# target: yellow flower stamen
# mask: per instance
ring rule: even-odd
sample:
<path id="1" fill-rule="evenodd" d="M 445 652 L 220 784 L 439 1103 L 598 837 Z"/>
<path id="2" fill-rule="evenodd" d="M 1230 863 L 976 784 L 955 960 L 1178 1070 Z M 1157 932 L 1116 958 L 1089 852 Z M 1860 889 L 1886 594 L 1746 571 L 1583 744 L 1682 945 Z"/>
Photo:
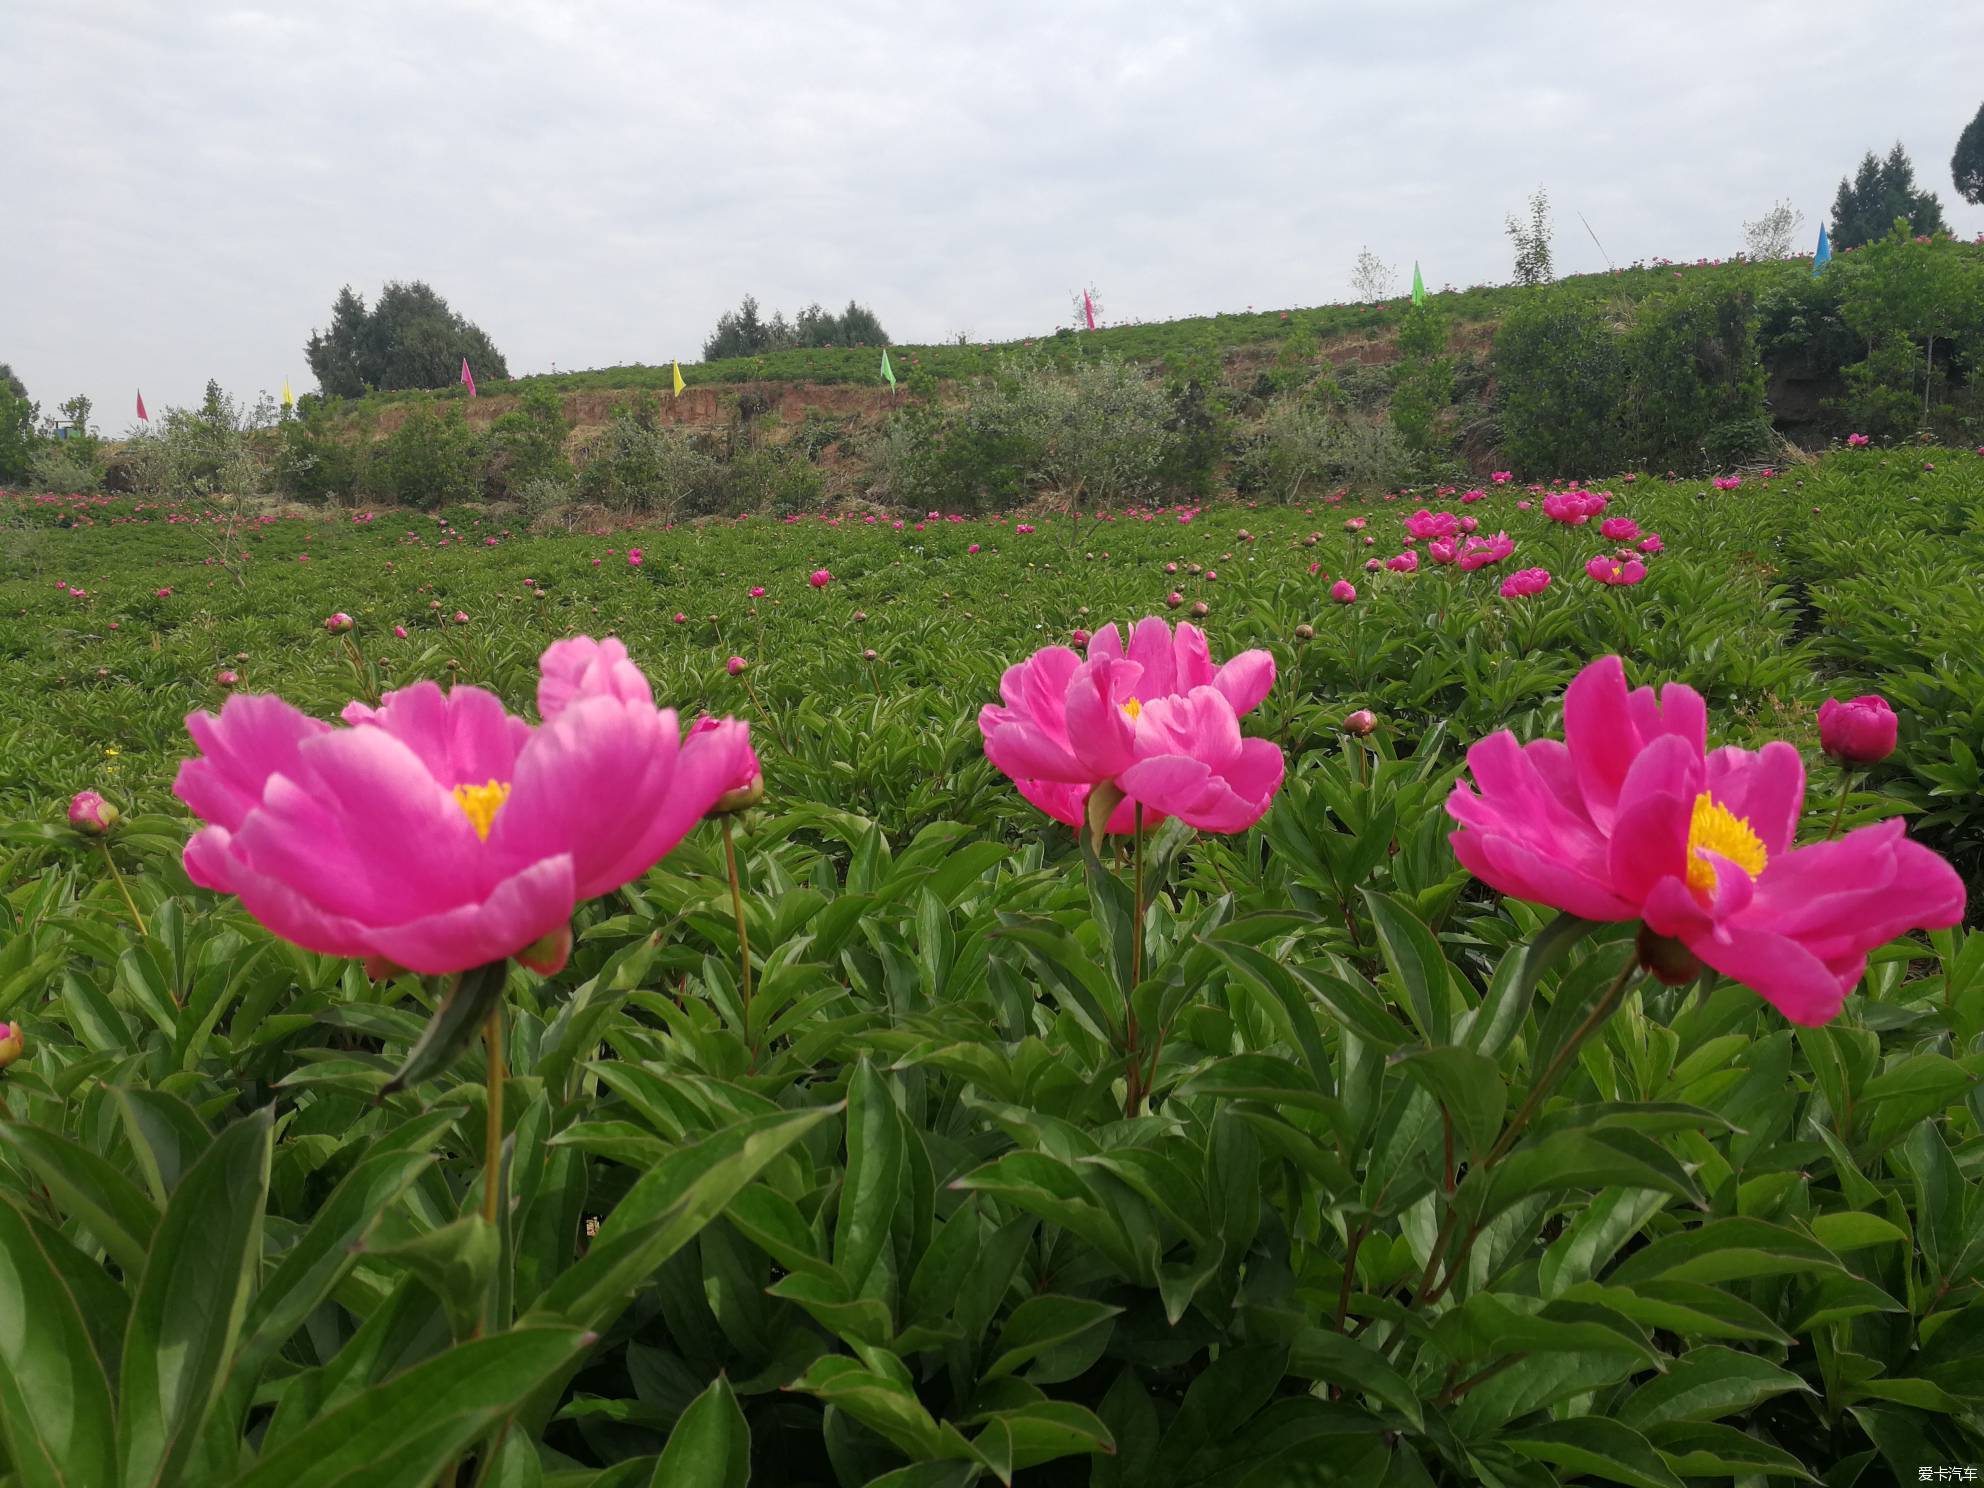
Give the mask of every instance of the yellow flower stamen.
<path id="1" fill-rule="evenodd" d="M 492 779 L 482 786 L 463 784 L 454 788 L 452 794 L 468 818 L 480 840 L 487 842 L 495 816 L 507 800 L 512 786 Z"/>
<path id="2" fill-rule="evenodd" d="M 1714 894 L 1718 879 L 1713 865 L 1703 854 L 1710 851 L 1741 867 L 1753 878 L 1762 873 L 1768 860 L 1765 847 L 1746 819 L 1739 817 L 1705 791 L 1695 798 L 1688 835 L 1686 879 L 1690 888 L 1700 895 Z"/>
<path id="3" fill-rule="evenodd" d="M 1131 698 L 1120 705 L 1132 720 L 1139 719 L 1142 709 L 1142 703 L 1137 699 Z"/>

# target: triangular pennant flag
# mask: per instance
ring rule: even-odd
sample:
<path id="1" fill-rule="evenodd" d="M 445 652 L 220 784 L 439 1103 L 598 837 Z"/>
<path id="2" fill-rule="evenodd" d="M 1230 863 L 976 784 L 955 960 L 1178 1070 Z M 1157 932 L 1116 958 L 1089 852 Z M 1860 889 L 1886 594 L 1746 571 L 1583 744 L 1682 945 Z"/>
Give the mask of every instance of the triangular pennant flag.
<path id="1" fill-rule="evenodd" d="M 463 358 L 460 382 L 467 387 L 469 396 L 473 398 L 477 396 L 475 383 L 467 359 Z"/>
<path id="2" fill-rule="evenodd" d="M 673 378 L 673 384 L 674 396 L 679 398 L 685 387 L 685 383 L 681 373 L 678 360 L 674 363 Z"/>
<path id="3" fill-rule="evenodd" d="M 286 409 L 294 408 L 294 400 L 288 379 L 284 377 L 281 404 Z"/>
<path id="4" fill-rule="evenodd" d="M 1831 260 L 1831 251 L 1826 229 L 1823 223 L 1820 228 L 1818 241 L 1811 272 L 1814 276 L 1818 275 L 1825 264 Z"/>
<path id="5" fill-rule="evenodd" d="M 148 415 L 142 397 L 142 393 L 139 389 L 136 398 L 136 417 L 141 421 L 148 422 Z"/>
<path id="6" fill-rule="evenodd" d="M 891 366 L 888 352 L 885 347 L 882 355 L 881 374 L 894 391 L 897 386 L 897 380 Z"/>
<path id="7" fill-rule="evenodd" d="M 1083 292 L 1083 303 L 1087 327 L 1092 332 L 1096 327 L 1094 313 L 1091 299 L 1088 291 Z"/>
<path id="8" fill-rule="evenodd" d="M 1425 301 L 1425 290 L 1418 262 L 1415 260 L 1412 288 L 1412 301 L 1414 305 L 1423 305 Z"/>

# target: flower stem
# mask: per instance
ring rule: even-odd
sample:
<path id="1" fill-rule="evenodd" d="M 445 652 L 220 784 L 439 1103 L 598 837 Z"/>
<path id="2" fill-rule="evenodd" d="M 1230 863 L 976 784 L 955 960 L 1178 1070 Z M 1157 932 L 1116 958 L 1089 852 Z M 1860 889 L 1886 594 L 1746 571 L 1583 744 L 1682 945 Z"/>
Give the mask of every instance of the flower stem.
<path id="1" fill-rule="evenodd" d="M 1484 1166 L 1492 1165 L 1506 1155 L 1583 1042 L 1619 1005 L 1630 982 L 1639 968 L 1636 959 L 1630 958 L 1588 1014 L 1557 1051 L 1543 1073 L 1532 1086 L 1523 1103 L 1485 1159 Z"/>
<path id="2" fill-rule="evenodd" d="M 492 1224 L 496 1223 L 501 1179 L 504 1073 L 502 1013 L 500 1004 L 489 1013 L 483 1029 L 488 1061 L 486 1089 L 487 1118 L 482 1216 Z"/>
<path id="3" fill-rule="evenodd" d="M 1853 781 L 1853 771 L 1849 768 L 1842 766 L 1842 784 L 1837 806 L 1831 826 L 1827 834 L 1827 840 L 1833 840 L 1839 836 Z"/>
<path id="4" fill-rule="evenodd" d="M 725 815 L 722 824 L 729 880 L 738 936 L 741 977 L 741 996 L 747 1045 L 751 1042 L 749 1031 L 749 1017 L 752 994 L 751 963 L 747 926 L 742 899 L 740 879 L 735 850 L 731 816 Z"/>
<path id="5" fill-rule="evenodd" d="M 1128 1047 L 1125 1072 L 1126 1083 L 1125 1116 L 1132 1119 L 1141 1113 L 1143 1101 L 1143 1068 L 1141 1035 L 1135 1010 L 1134 991 L 1142 976 L 1143 926 L 1144 906 L 1142 804 L 1133 803 L 1132 855 L 1133 860 L 1134 904 L 1131 970 L 1126 995 L 1125 1021 Z"/>
<path id="6" fill-rule="evenodd" d="M 148 932 L 126 883 L 111 854 L 107 843 L 100 840 L 99 845 L 111 875 L 125 903 L 134 925 L 140 937 L 146 936 Z"/>

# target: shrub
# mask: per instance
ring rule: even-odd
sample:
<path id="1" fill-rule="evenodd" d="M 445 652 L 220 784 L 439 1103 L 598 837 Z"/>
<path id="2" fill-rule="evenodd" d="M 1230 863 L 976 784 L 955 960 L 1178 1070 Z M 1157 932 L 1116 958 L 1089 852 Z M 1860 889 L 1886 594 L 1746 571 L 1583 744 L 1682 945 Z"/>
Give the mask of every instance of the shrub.
<path id="1" fill-rule="evenodd" d="M 156 427 L 126 444 L 124 463 L 134 487 L 154 497 L 199 498 L 223 493 L 254 494 L 269 488 L 269 474 L 255 450 L 255 434 L 275 421 L 274 402 L 264 395 L 252 411 L 243 412 L 234 398 L 209 379 L 201 405 L 197 409 L 167 408 L 153 421 Z"/>
<path id="2" fill-rule="evenodd" d="M 314 400 L 309 412 L 283 421 L 278 430 L 273 459 L 273 474 L 278 490 L 297 500 L 322 503 L 345 502 L 356 494 L 368 457 L 365 426 L 340 428 L 324 411 L 322 404 Z"/>
<path id="3" fill-rule="evenodd" d="M 1759 451 L 1759 439 L 1768 440 L 1762 367 L 1757 355 L 1754 305 L 1747 291 L 1725 284 L 1708 283 L 1643 302 L 1622 342 L 1627 391 L 1622 411 L 1629 453 L 1639 465 L 1691 472 L 1726 467 Z"/>
<path id="4" fill-rule="evenodd" d="M 1392 424 L 1382 419 L 1345 418 L 1313 399 L 1287 398 L 1272 404 L 1260 429 L 1242 456 L 1235 483 L 1243 493 L 1291 504 L 1326 488 L 1345 485 L 1364 490 L 1396 486 L 1414 474 L 1415 459 Z"/>
<path id="5" fill-rule="evenodd" d="M 1501 323 L 1494 350 L 1506 455 L 1519 470 L 1532 476 L 1612 469 L 1619 465 L 1620 440 L 1617 411 L 1625 390 L 1626 372 L 1618 336 L 1606 311 L 1583 296 L 1558 291 L 1519 303 Z"/>
<path id="6" fill-rule="evenodd" d="M 571 478 L 571 468 L 564 449 L 571 428 L 564 416 L 562 395 L 547 387 L 532 384 L 524 389 L 515 408 L 499 416 L 492 425 L 487 440 L 485 482 L 492 496 L 500 497 L 531 481 L 564 482 Z"/>
<path id="7" fill-rule="evenodd" d="M 718 462 L 688 435 L 661 428 L 652 409 L 645 405 L 617 411 L 609 426 L 582 450 L 576 486 L 578 498 L 618 512 L 659 515 L 668 521 L 717 509 L 724 502 L 723 479 Z"/>
<path id="8" fill-rule="evenodd" d="M 1445 315 L 1432 304 L 1413 305 L 1402 318 L 1398 339 L 1401 357 L 1394 374 L 1394 388 L 1390 408 L 1391 420 L 1406 448 L 1419 457 L 1429 455 L 1441 441 L 1436 428 L 1441 415 L 1451 402 L 1453 389 L 1453 362 L 1445 355 L 1448 333 Z"/>
<path id="9" fill-rule="evenodd" d="M 31 474 L 38 406 L 13 390 L 17 383 L 0 382 L 0 484 L 15 484 L 26 481 Z"/>
<path id="10" fill-rule="evenodd" d="M 476 499 L 482 492 L 478 472 L 478 438 L 466 423 L 458 404 L 438 410 L 426 403 L 409 406 L 406 419 L 375 448 L 365 478 L 366 488 L 373 493 L 406 506 L 432 508 Z"/>
<path id="11" fill-rule="evenodd" d="M 818 510 L 826 485 L 820 471 L 806 459 L 761 448 L 740 454 L 723 468 L 724 511 L 759 511 L 782 515 Z"/>
<path id="12" fill-rule="evenodd" d="M 69 493 L 95 491 L 102 480 L 102 471 L 87 456 L 87 451 L 71 449 L 66 441 L 43 440 L 37 443 L 31 460 L 30 483 L 38 490 Z"/>

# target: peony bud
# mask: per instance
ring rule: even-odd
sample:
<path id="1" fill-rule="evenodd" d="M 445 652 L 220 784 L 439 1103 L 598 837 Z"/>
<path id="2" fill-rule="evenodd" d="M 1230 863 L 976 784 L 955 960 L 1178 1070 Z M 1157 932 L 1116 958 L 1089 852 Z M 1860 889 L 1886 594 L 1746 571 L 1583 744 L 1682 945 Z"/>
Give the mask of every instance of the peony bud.
<path id="1" fill-rule="evenodd" d="M 1305 622 L 1297 625 L 1293 633 L 1296 641 L 1305 643 L 1313 639 L 1315 633 L 1313 626 Z"/>
<path id="2" fill-rule="evenodd" d="M 341 634 L 351 631 L 354 623 L 351 616 L 344 612 L 336 612 L 326 618 L 323 624 L 327 631 L 334 634 Z"/>
<path id="3" fill-rule="evenodd" d="M 726 665 L 729 675 L 734 676 L 742 674 L 747 668 L 749 664 L 744 657 L 733 655 L 727 659 Z"/>
<path id="4" fill-rule="evenodd" d="M 68 817 L 72 826 L 86 835 L 102 836 L 112 828 L 121 815 L 118 809 L 93 790 L 86 789 L 75 794 L 69 806 Z"/>
<path id="5" fill-rule="evenodd" d="M 0 1070 L 20 1059 L 26 1050 L 23 1031 L 19 1023 L 0 1023 Z"/>
<path id="6" fill-rule="evenodd" d="M 1865 695 L 1846 702 L 1828 698 L 1821 706 L 1818 717 L 1822 750 L 1843 765 L 1862 765 L 1875 763 L 1888 757 L 1895 749 L 1897 738 L 1897 717 L 1885 699 L 1877 695 Z"/>
<path id="7" fill-rule="evenodd" d="M 1346 732 L 1361 737 L 1367 736 L 1374 732 L 1379 722 L 1374 712 L 1368 709 L 1359 709 L 1350 714 L 1343 720 L 1343 727 Z"/>

